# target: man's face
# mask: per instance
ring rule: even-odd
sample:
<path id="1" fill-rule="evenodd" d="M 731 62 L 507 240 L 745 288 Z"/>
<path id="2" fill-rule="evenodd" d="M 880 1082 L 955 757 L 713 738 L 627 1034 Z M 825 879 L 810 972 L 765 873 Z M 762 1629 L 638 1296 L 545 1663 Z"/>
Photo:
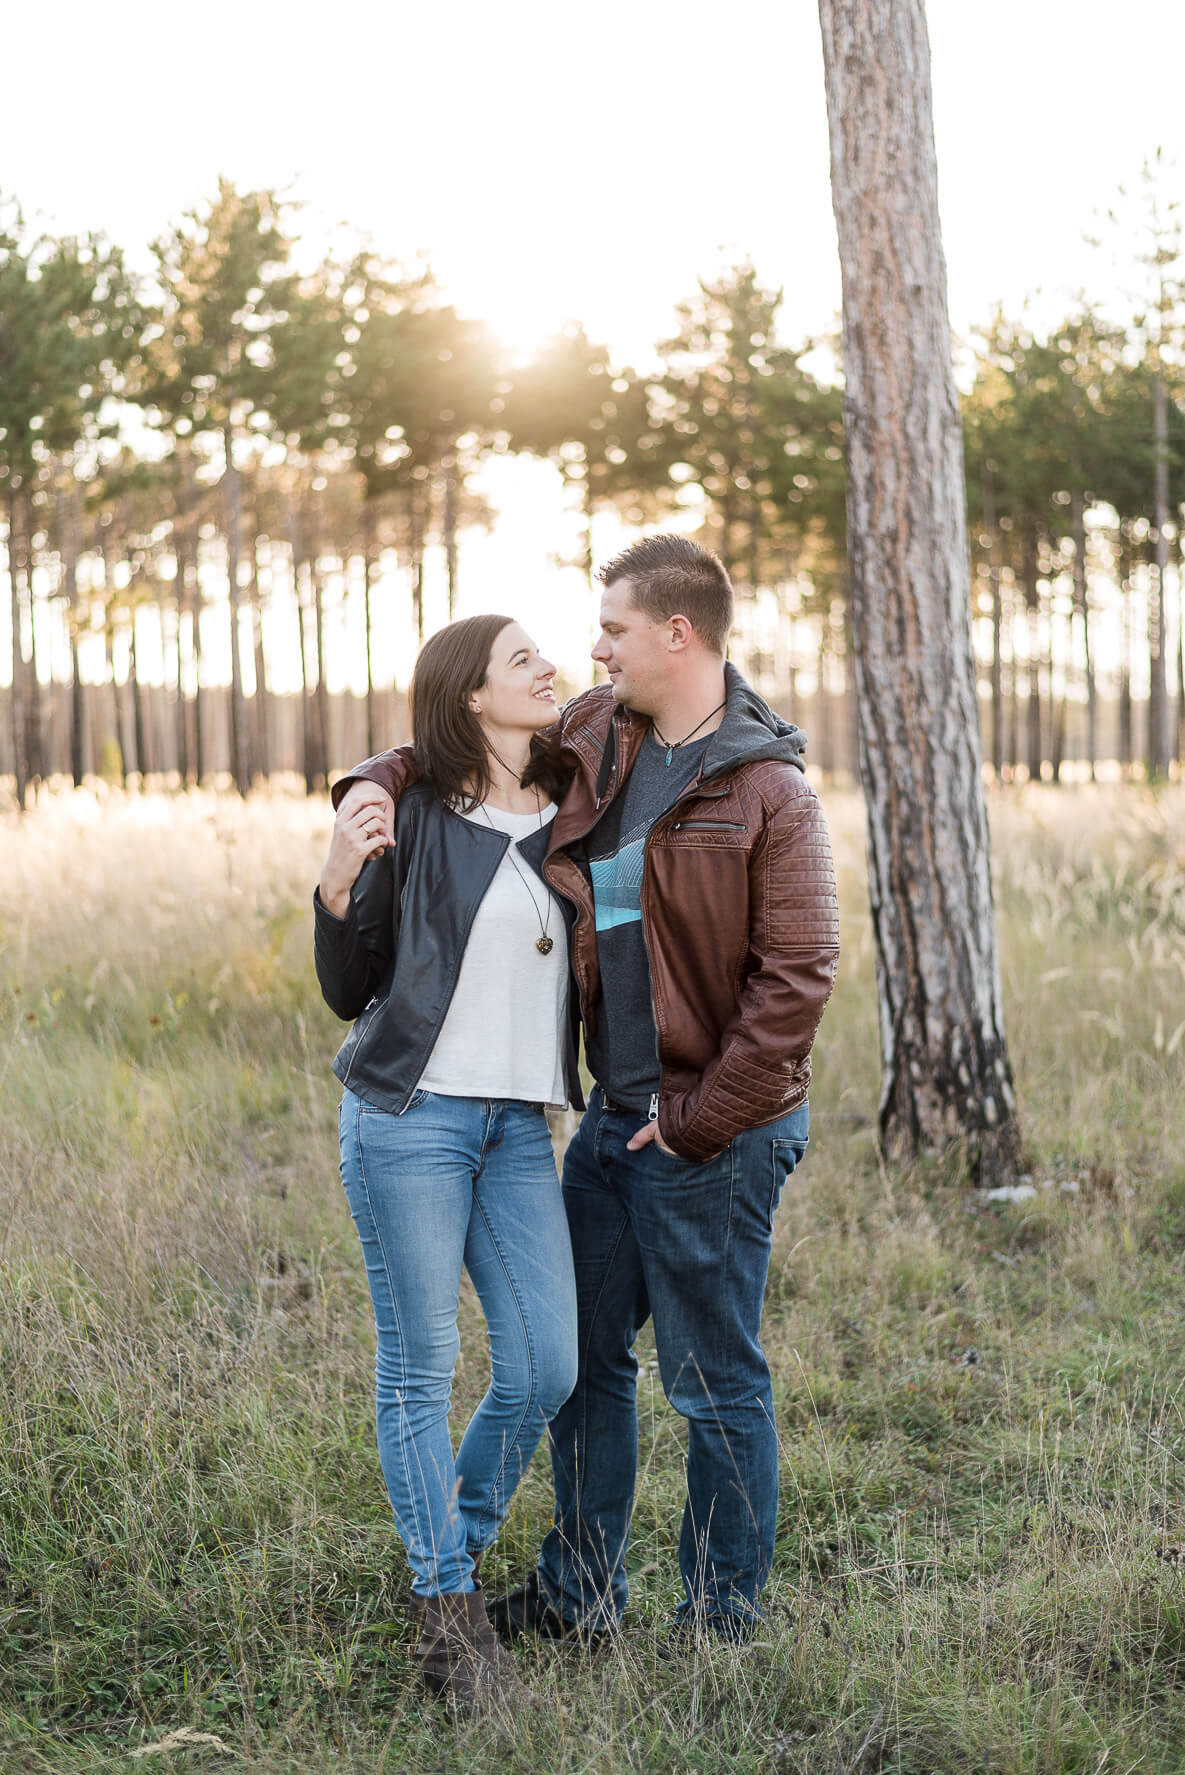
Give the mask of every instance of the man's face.
<path id="1" fill-rule="evenodd" d="M 594 660 L 606 668 L 616 700 L 645 715 L 664 700 L 671 660 L 671 623 L 655 621 L 634 605 L 632 582 L 623 578 L 604 590 L 600 608 L 600 634 L 591 654 Z"/>

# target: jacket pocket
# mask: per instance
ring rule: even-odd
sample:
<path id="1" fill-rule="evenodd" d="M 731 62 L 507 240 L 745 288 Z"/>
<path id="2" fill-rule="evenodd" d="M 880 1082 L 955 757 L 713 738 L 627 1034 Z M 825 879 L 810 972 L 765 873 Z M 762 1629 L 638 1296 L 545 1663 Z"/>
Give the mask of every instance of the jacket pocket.
<path id="1" fill-rule="evenodd" d="M 747 831 L 748 827 L 746 822 L 700 819 L 675 822 L 672 827 L 673 831 L 700 829 Z"/>

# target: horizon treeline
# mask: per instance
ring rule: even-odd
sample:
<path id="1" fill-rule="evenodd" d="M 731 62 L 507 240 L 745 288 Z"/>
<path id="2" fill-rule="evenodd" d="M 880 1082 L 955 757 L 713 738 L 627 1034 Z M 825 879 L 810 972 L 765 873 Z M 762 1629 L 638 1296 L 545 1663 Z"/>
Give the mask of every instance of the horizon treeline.
<path id="1" fill-rule="evenodd" d="M 818 687 L 848 683 L 842 381 L 835 340 L 780 341 L 780 297 L 744 262 L 698 284 L 646 371 L 618 363 L 576 323 L 522 362 L 510 358 L 480 320 L 457 313 L 424 267 L 397 264 L 362 246 L 299 271 L 291 209 L 272 191 L 241 192 L 224 179 L 210 202 L 170 227 L 152 247 L 152 275 L 134 276 L 121 249 L 99 237 L 57 238 L 28 232 L 15 204 L 0 206 L 0 506 L 11 614 L 12 676 L 0 733 L 0 765 L 24 806 L 31 786 L 59 771 L 81 784 L 90 767 L 199 783 L 225 760 L 240 792 L 275 769 L 267 609 L 280 603 L 300 630 L 295 759 L 311 792 L 354 758 L 332 756 L 326 635 L 343 597 L 357 600 L 365 659 L 364 749 L 376 750 L 389 684 L 377 682 L 371 646 L 394 562 L 410 595 L 409 626 L 424 639 L 426 554 L 439 550 L 453 614 L 463 530 L 495 521 L 472 482 L 490 456 L 524 454 L 553 462 L 584 521 L 584 568 L 591 581 L 593 517 L 612 509 L 629 528 L 689 522 L 726 563 L 744 608 L 760 606 L 794 632 L 792 648 L 753 641 L 742 664 L 792 697 L 800 668 Z M 1129 774 L 1163 778 L 1180 767 L 1185 730 L 1182 516 L 1185 509 L 1185 337 L 1180 236 L 1157 224 L 1146 309 L 1121 326 L 1083 304 L 1044 334 L 998 312 L 969 350 L 963 416 L 975 628 L 988 760 L 997 779 L 1060 777 L 1071 754 L 1090 772 L 1107 756 Z M 202 614 L 224 608 L 230 696 L 212 686 Z M 151 611 L 165 680 L 150 691 L 137 664 L 137 629 Z M 79 648 L 98 654 L 107 703 L 87 699 Z M 1102 701 L 1115 711 L 1106 743 L 1099 727 Z"/>

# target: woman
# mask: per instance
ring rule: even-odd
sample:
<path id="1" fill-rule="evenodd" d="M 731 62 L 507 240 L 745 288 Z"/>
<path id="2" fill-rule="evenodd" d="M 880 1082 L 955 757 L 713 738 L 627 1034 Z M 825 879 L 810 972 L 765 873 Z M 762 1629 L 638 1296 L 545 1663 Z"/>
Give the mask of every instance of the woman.
<path id="1" fill-rule="evenodd" d="M 451 625 L 427 641 L 410 687 L 413 745 L 400 751 L 407 773 L 396 811 L 394 847 L 387 849 L 376 807 L 339 812 L 315 898 L 315 958 L 323 995 L 340 1018 L 357 1019 L 334 1064 L 344 1088 L 340 1114 L 341 1173 L 363 1250 L 377 1324 L 377 1438 L 394 1517 L 410 1558 L 420 1629 L 416 1653 L 422 1680 L 460 1715 L 526 1697 L 511 1660 L 486 1622 L 478 1569 L 544 1429 L 576 1383 L 576 1314 L 571 1249 L 544 1107 L 579 1100 L 563 911 L 539 874 L 560 783 L 531 739 L 555 719 L 554 673 L 516 621 L 485 615 Z M 451 1381 L 459 1350 L 457 1307 L 462 1262 L 477 1289 L 489 1328 L 492 1380 L 454 1456 L 448 1429 Z"/>

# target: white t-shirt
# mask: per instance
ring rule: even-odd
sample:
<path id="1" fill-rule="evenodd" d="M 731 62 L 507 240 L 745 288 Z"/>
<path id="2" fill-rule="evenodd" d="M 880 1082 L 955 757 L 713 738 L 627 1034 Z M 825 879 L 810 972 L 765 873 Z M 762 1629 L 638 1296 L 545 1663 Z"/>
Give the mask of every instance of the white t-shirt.
<path id="1" fill-rule="evenodd" d="M 456 987 L 439 1036 L 417 1086 L 444 1095 L 523 1100 L 558 1105 L 567 1103 L 563 1063 L 567 1016 L 568 960 L 563 911 L 530 864 L 517 853 L 517 844 L 551 822 L 557 809 L 551 802 L 538 813 L 515 814 L 484 804 L 461 817 L 509 835 L 511 842 L 476 913 L 463 956 Z M 553 944 L 546 956 L 536 947 L 544 923 Z"/>

